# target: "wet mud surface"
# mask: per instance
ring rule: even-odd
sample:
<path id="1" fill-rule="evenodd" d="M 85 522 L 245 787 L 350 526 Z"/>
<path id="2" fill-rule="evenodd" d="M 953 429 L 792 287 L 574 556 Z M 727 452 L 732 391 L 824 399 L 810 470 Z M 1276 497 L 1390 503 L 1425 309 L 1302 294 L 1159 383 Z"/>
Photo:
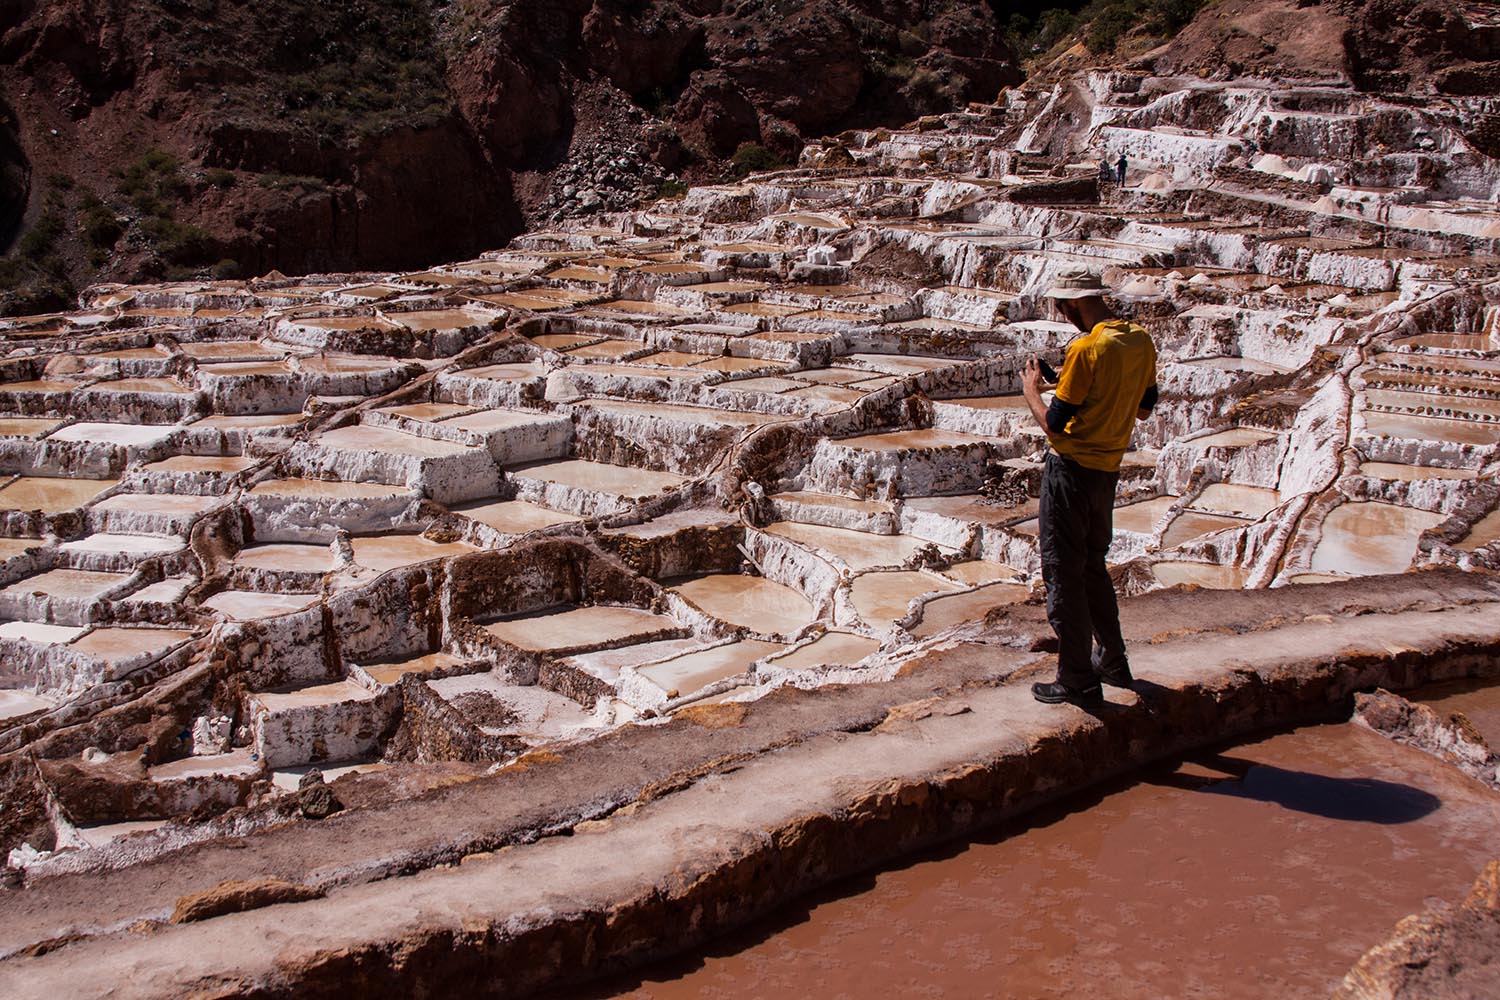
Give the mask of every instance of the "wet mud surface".
<path id="1" fill-rule="evenodd" d="M 866 996 L 1041 998 L 1089 997 L 1122 1000 L 1168 997 L 1257 998 L 1326 997 L 1363 952 L 1431 898 L 1459 898 L 1496 850 L 1500 798 L 1442 763 L 1350 724 L 1300 729 L 1161 768 L 1033 818 L 1032 822 L 842 885 L 697 954 L 568 996 L 644 1000 L 709 997 Z M 1445 697 L 1472 703 L 1480 696 L 1458 691 Z M 1481 693 L 1494 706 L 1496 687 Z"/>

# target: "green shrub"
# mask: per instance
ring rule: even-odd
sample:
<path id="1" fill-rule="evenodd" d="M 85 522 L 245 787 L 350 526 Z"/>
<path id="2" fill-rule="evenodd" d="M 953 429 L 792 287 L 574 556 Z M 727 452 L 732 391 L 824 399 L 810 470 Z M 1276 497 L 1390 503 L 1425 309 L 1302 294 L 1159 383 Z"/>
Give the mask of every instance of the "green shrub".
<path id="1" fill-rule="evenodd" d="M 141 231 L 156 254 L 170 264 L 185 266 L 201 266 L 209 262 L 215 251 L 214 241 L 211 235 L 195 225 L 181 223 L 169 218 L 153 217 L 141 220 Z"/>
<path id="2" fill-rule="evenodd" d="M 257 185 L 270 190 L 286 191 L 296 189 L 313 192 L 324 192 L 328 190 L 328 183 L 321 178 L 312 176 L 294 175 L 275 173 L 268 173 L 257 176 Z"/>
<path id="3" fill-rule="evenodd" d="M 1112 52 L 1121 37 L 1137 24 L 1141 15 L 1129 5 L 1121 4 L 1111 4 L 1099 12 L 1090 20 L 1085 37 L 1085 43 L 1091 52 L 1098 54 Z"/>
<path id="4" fill-rule="evenodd" d="M 744 177 L 753 173 L 781 169 L 788 165 L 774 153 L 758 143 L 742 143 L 731 158 L 735 177 Z"/>
<path id="5" fill-rule="evenodd" d="M 142 215 L 155 216 L 169 215 L 174 205 L 181 202 L 189 192 L 190 186 L 181 174 L 178 162 L 171 154 L 153 147 L 118 174 L 117 189 Z"/>
<path id="6" fill-rule="evenodd" d="M 112 248 L 124 232 L 124 228 L 116 214 L 95 195 L 91 192 L 84 196 L 78 214 L 78 223 L 85 244 L 91 251 L 100 250 L 107 251 Z"/>
<path id="7" fill-rule="evenodd" d="M 675 200 L 683 198 L 689 190 L 689 186 L 685 183 L 674 178 L 669 178 L 662 181 L 655 194 L 656 199 L 668 199 Z"/>
<path id="8" fill-rule="evenodd" d="M 230 258 L 225 258 L 213 265 L 210 272 L 212 277 L 217 280 L 229 280 L 236 279 L 242 276 L 242 271 L 239 262 Z"/>
<path id="9" fill-rule="evenodd" d="M 205 180 L 212 186 L 218 189 L 223 190 L 230 188 L 236 183 L 236 176 L 232 171 L 220 168 L 211 168 L 205 171 Z"/>

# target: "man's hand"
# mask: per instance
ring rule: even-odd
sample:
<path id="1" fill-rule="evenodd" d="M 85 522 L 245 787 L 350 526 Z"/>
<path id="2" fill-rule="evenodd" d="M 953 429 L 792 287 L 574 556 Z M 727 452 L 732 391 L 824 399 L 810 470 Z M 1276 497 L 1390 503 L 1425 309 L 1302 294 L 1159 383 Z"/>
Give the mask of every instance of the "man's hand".
<path id="1" fill-rule="evenodd" d="M 1023 371 L 1023 394 L 1029 401 L 1033 396 L 1040 401 L 1043 379 L 1038 360 L 1034 357 L 1029 357 L 1026 362 Z"/>
<path id="2" fill-rule="evenodd" d="M 1044 432 L 1049 432 L 1046 421 L 1047 409 L 1043 402 L 1041 393 L 1042 385 L 1042 376 L 1039 364 L 1034 356 L 1026 361 L 1022 375 L 1022 386 L 1023 396 L 1033 417 Z"/>

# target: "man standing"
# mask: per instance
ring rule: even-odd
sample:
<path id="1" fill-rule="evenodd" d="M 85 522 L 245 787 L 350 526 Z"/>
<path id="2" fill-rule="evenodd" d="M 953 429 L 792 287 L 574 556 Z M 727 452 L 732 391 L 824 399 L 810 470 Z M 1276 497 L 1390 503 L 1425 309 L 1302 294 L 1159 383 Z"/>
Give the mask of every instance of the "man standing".
<path id="1" fill-rule="evenodd" d="M 1136 421 L 1147 417 L 1158 401 L 1155 380 L 1156 349 L 1146 329 L 1117 317 L 1103 299 L 1105 288 L 1097 276 L 1082 268 L 1065 271 L 1046 294 L 1083 334 L 1069 345 L 1050 408 L 1041 400 L 1042 372 L 1036 357 L 1028 360 L 1023 375 L 1023 394 L 1031 412 L 1046 433 L 1051 447 L 1044 467 L 1039 512 L 1039 536 L 1048 618 L 1060 641 L 1057 681 L 1032 685 L 1035 698 L 1046 703 L 1099 704 L 1102 700 L 1101 682 L 1126 688 L 1132 684 L 1114 589 L 1105 560 L 1113 536 L 1112 515 L 1119 469 Z"/>
<path id="2" fill-rule="evenodd" d="M 1125 185 L 1128 163 L 1126 156 L 1123 152 L 1119 157 L 1116 164 L 1118 185 L 1122 187 Z"/>

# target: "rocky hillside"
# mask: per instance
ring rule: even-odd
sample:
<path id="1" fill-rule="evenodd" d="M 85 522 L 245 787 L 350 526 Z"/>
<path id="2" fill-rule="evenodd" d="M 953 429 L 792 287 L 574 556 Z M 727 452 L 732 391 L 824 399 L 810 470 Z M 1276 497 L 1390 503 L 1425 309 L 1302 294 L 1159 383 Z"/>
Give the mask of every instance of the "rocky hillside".
<path id="1" fill-rule="evenodd" d="M 898 122 L 969 99 L 988 99 L 1020 77 L 990 4 L 967 0 L 186 0 L 11 0 L 0 5 L 0 235 L 11 249 L 0 261 L 0 311 L 30 311 L 62 305 L 80 284 L 92 280 L 416 267 L 499 245 L 527 224 L 569 213 L 632 204 L 677 181 L 769 166 L 795 157 L 804 137 L 875 122 Z"/>

